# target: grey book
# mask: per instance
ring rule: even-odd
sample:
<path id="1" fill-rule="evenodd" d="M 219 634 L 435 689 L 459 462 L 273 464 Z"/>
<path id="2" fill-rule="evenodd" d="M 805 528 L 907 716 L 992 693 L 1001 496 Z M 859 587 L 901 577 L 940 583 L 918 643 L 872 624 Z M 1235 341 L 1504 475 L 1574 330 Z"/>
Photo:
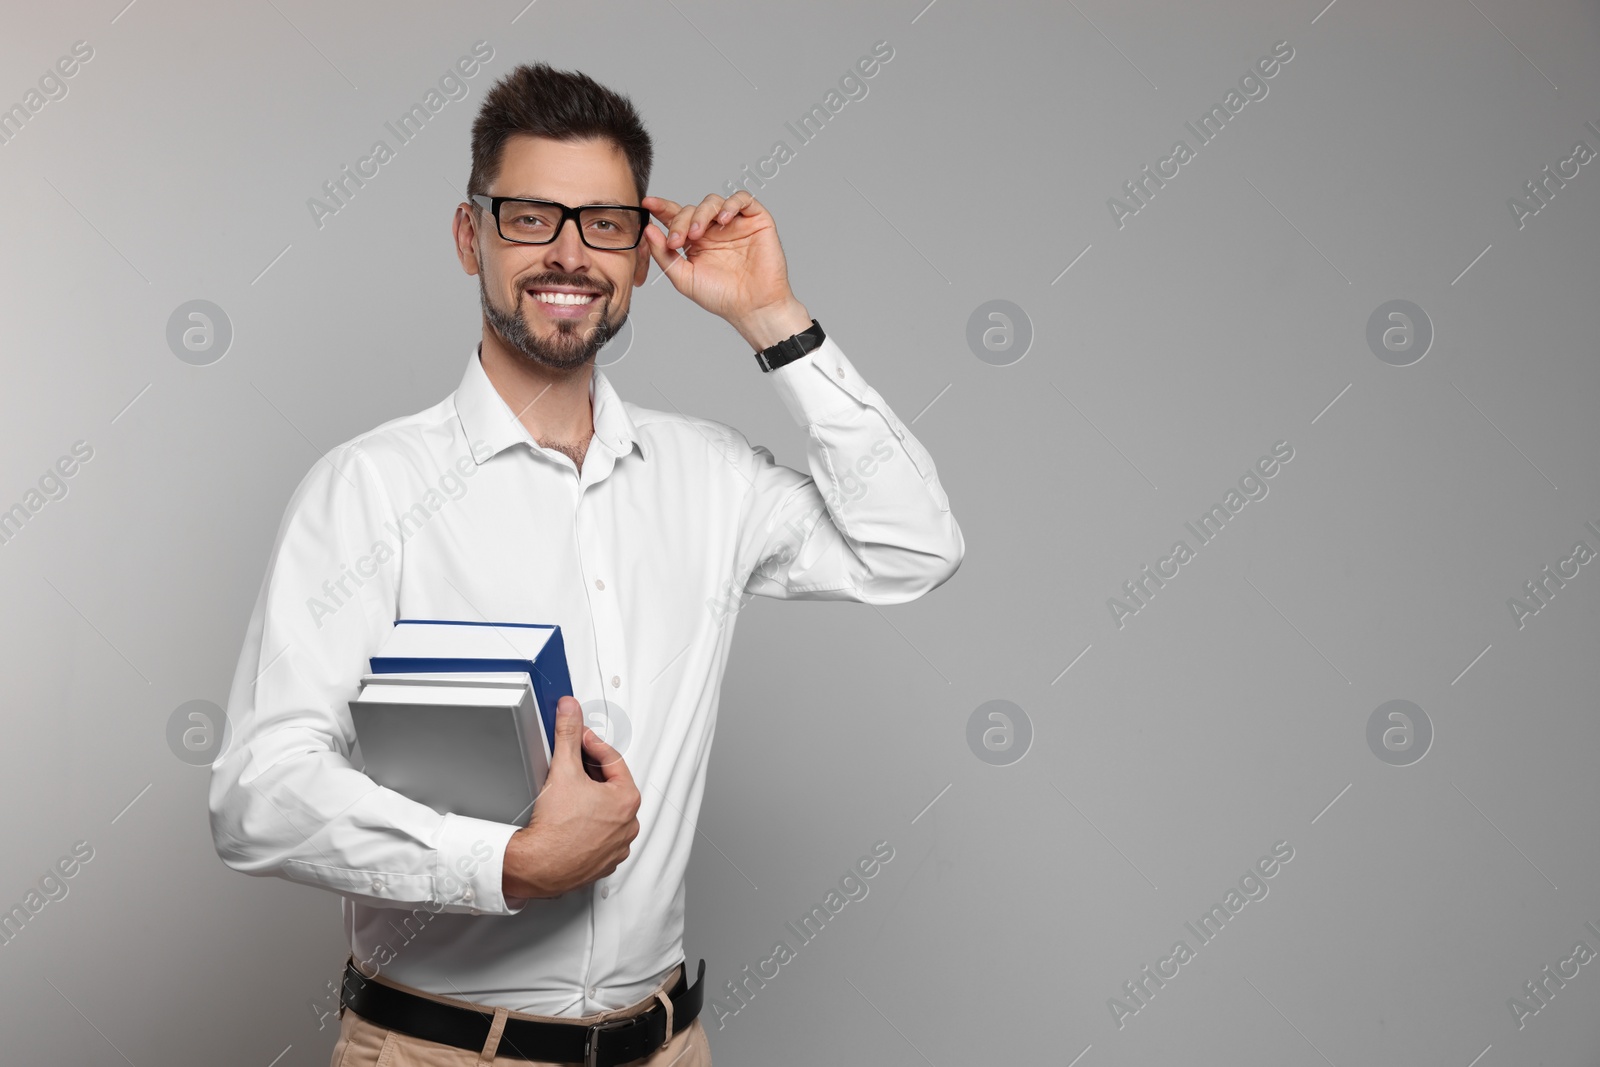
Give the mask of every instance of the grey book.
<path id="1" fill-rule="evenodd" d="M 360 692 L 349 704 L 364 772 L 375 781 L 439 812 L 525 826 L 549 771 L 550 745 L 527 673 L 383 673 L 363 675 Z"/>

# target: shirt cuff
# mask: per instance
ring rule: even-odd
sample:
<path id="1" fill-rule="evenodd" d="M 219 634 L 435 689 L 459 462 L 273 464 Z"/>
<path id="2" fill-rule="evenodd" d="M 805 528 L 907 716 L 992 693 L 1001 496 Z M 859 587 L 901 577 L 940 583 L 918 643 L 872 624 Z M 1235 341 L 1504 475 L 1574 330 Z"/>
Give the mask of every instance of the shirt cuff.
<path id="1" fill-rule="evenodd" d="M 819 347 L 800 358 L 768 372 L 784 405 L 799 426 L 805 427 L 814 422 L 868 405 L 866 384 L 832 338 L 828 335 Z"/>
<path id="2" fill-rule="evenodd" d="M 436 851 L 435 900 L 443 903 L 443 910 L 457 913 L 507 915 L 519 913 L 525 901 L 517 900 L 514 906 L 503 894 L 503 860 L 508 840 L 522 827 L 448 813 L 444 815 Z"/>

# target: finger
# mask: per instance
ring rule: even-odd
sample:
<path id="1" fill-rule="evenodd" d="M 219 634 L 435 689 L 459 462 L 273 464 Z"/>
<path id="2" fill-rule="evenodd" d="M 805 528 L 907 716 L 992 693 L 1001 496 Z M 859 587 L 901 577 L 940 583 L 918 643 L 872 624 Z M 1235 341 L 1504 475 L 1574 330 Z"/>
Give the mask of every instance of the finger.
<path id="1" fill-rule="evenodd" d="M 632 782 L 631 775 L 620 753 L 591 729 L 585 729 L 582 740 L 584 750 L 589 756 L 598 761 L 607 781 L 622 779 Z"/>
<path id="2" fill-rule="evenodd" d="M 680 247 L 687 243 L 688 236 L 687 232 L 695 210 L 695 206 L 682 206 L 673 216 L 668 226 L 668 247 Z"/>
<path id="3" fill-rule="evenodd" d="M 645 239 L 652 258 L 664 273 L 668 274 L 670 280 L 677 286 L 680 280 L 679 275 L 683 269 L 689 269 L 683 257 L 668 247 L 666 235 L 654 226 L 646 226 Z"/>
<path id="4" fill-rule="evenodd" d="M 552 747 L 552 771 L 561 765 L 570 769 L 580 769 L 581 734 L 586 728 L 583 723 L 581 706 L 576 699 L 570 696 L 564 696 L 558 701 L 556 717 L 556 729 Z"/>
<path id="5" fill-rule="evenodd" d="M 718 225 L 726 225 L 749 204 L 754 202 L 754 197 L 747 190 L 741 189 L 725 201 L 717 215 L 716 221 Z"/>
<path id="6" fill-rule="evenodd" d="M 687 233 L 691 239 L 701 236 L 709 226 L 712 221 L 719 213 L 725 200 L 722 196 L 714 193 L 707 195 L 693 211 Z"/>
<path id="7" fill-rule="evenodd" d="M 730 198 L 729 205 L 742 194 L 741 202 L 738 208 L 737 214 L 744 217 L 753 218 L 763 215 L 766 209 L 747 190 L 740 190 L 740 194 L 736 194 L 736 198 Z"/>
<path id="8" fill-rule="evenodd" d="M 668 248 L 683 244 L 686 239 L 684 232 L 687 228 L 687 221 L 678 224 L 694 209 L 690 206 L 680 205 L 676 202 L 658 197 L 643 197 L 640 204 L 645 208 L 668 229 Z"/>
<path id="9" fill-rule="evenodd" d="M 681 205 L 663 198 L 651 196 L 641 197 L 641 206 L 645 207 L 653 216 L 664 223 L 681 210 Z"/>

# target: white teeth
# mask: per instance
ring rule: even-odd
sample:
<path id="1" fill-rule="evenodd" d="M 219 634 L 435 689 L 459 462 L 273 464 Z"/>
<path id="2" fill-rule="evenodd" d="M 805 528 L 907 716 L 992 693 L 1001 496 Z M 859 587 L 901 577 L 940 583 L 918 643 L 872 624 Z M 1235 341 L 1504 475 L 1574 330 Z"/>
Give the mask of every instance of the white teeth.
<path id="1" fill-rule="evenodd" d="M 547 292 L 534 292 L 534 298 L 542 302 L 561 305 L 579 305 L 588 303 L 595 299 L 595 294 L 582 294 Z"/>

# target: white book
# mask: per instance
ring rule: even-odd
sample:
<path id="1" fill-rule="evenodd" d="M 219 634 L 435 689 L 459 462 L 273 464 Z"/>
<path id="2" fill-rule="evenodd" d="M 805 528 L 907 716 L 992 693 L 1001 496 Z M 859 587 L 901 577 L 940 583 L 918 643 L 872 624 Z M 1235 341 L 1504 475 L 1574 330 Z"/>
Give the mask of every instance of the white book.
<path id="1" fill-rule="evenodd" d="M 548 773 L 551 746 L 526 672 L 405 672 L 364 674 L 360 692 L 349 704 L 364 772 L 377 782 L 437 811 L 525 826 Z"/>

